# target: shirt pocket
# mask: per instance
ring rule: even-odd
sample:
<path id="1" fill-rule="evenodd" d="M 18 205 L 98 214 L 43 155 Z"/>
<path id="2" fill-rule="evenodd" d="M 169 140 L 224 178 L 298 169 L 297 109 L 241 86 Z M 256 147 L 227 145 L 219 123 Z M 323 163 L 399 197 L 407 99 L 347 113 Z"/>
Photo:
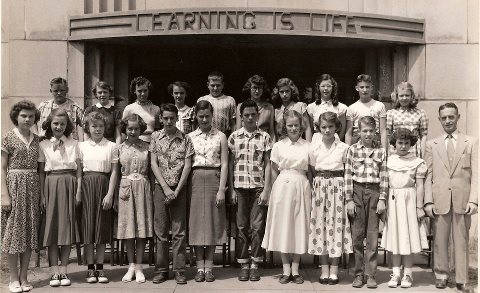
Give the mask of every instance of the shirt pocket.
<path id="1" fill-rule="evenodd" d="M 126 179 L 122 180 L 121 179 L 119 191 L 119 196 L 121 200 L 127 201 L 130 197 L 132 193 L 132 189 L 131 185 L 130 180 Z"/>
<path id="2" fill-rule="evenodd" d="M 353 169 L 355 173 L 362 171 L 363 171 L 365 166 L 366 162 L 365 158 L 354 158 L 353 163 Z"/>

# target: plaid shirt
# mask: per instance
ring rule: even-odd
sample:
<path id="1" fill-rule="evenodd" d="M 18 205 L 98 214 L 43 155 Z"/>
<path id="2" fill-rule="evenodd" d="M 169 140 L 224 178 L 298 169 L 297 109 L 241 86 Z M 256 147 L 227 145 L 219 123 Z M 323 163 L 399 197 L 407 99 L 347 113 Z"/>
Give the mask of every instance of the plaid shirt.
<path id="1" fill-rule="evenodd" d="M 366 148 L 360 141 L 350 146 L 346 154 L 345 175 L 345 195 L 347 201 L 353 199 L 353 185 L 354 181 L 360 183 L 380 183 L 380 199 L 386 199 L 388 188 L 388 176 L 386 164 L 386 151 L 382 148 Z"/>
<path id="2" fill-rule="evenodd" d="M 391 135 L 393 131 L 395 131 L 400 128 L 407 128 L 420 138 L 428 135 L 428 118 L 425 111 L 421 109 L 415 108 L 406 110 L 400 108 L 387 111 L 387 118 L 386 128 L 389 135 Z"/>
<path id="3" fill-rule="evenodd" d="M 270 151 L 272 148 L 272 142 L 269 134 L 261 130 L 256 130 L 252 133 L 247 132 L 244 127 L 242 127 L 231 134 L 228 140 L 228 146 L 235 158 L 234 165 L 234 188 L 244 188 L 248 189 L 255 188 L 264 187 L 264 164 L 263 162 L 265 153 Z"/>
<path id="4" fill-rule="evenodd" d="M 78 137 L 76 127 L 78 125 L 82 125 L 83 109 L 71 99 L 67 98 L 63 104 L 59 105 L 55 104 L 53 99 L 47 101 L 41 102 L 38 108 L 40 114 L 40 118 L 37 123 L 38 131 L 38 136 L 44 136 L 46 131 L 42 129 L 42 124 L 48 117 L 53 109 L 58 108 L 62 108 L 66 110 L 69 117 L 74 127 L 72 133 L 72 138 L 78 140 Z"/>
<path id="5" fill-rule="evenodd" d="M 188 136 L 177 129 L 176 133 L 170 138 L 167 135 L 164 129 L 152 133 L 149 151 L 157 156 L 157 163 L 161 173 L 166 183 L 171 187 L 176 186 L 178 183 L 181 177 L 185 163 L 185 158 L 192 156 L 194 153 L 194 149 L 192 141 Z"/>

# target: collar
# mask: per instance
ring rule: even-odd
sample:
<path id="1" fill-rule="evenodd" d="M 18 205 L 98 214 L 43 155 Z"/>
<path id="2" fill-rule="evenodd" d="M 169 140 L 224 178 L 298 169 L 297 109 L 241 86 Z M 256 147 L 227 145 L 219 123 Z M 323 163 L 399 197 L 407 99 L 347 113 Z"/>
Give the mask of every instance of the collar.
<path id="1" fill-rule="evenodd" d="M 252 132 L 248 132 L 245 128 L 246 127 L 243 127 L 238 130 L 238 134 L 243 135 L 249 137 L 253 137 L 259 134 L 260 134 L 260 130 L 258 128 L 256 129 Z"/>
<path id="2" fill-rule="evenodd" d="M 31 130 L 28 139 L 28 141 L 26 141 L 23 135 L 22 136 L 20 132 L 16 126 L 13 130 L 15 134 L 16 134 L 18 138 L 28 146 L 30 145 L 33 140 L 34 136 Z"/>
<path id="3" fill-rule="evenodd" d="M 176 131 L 173 136 L 168 136 L 167 131 L 166 133 L 165 129 L 161 129 L 159 135 L 160 140 L 161 138 L 166 137 L 173 140 L 174 138 L 178 138 L 183 139 L 182 132 L 178 129 L 176 129 Z"/>
<path id="4" fill-rule="evenodd" d="M 291 109 L 296 103 L 297 102 L 291 101 L 287 106 L 286 108 L 283 104 L 283 102 L 280 108 L 280 110 L 284 112 Z"/>
<path id="5" fill-rule="evenodd" d="M 199 126 L 195 131 L 194 130 L 191 134 L 191 135 L 196 136 L 198 136 L 202 134 L 209 135 L 214 135 L 217 131 L 215 127 L 214 129 L 213 125 L 208 133 L 206 133 L 202 132 L 202 131 Z"/>
<path id="6" fill-rule="evenodd" d="M 132 143 L 127 140 L 125 140 L 125 145 L 128 149 L 129 148 L 132 146 L 136 146 L 141 147 L 146 143 L 143 140 L 139 139 L 140 140 L 136 143 Z"/>
<path id="7" fill-rule="evenodd" d="M 98 108 L 103 108 L 108 109 L 112 107 L 113 105 L 111 101 L 109 101 L 109 103 L 105 106 L 101 105 L 101 104 L 99 101 L 95 106 Z"/>
<path id="8" fill-rule="evenodd" d="M 336 134 L 334 137 L 334 142 L 333 140 L 332 146 L 336 146 L 336 145 L 341 142 L 340 141 L 339 137 Z M 319 138 L 320 145 L 319 143 L 320 147 L 321 148 L 325 148 L 326 150 L 325 142 L 324 144 L 323 139 L 321 135 Z"/>
<path id="9" fill-rule="evenodd" d="M 60 136 L 60 139 L 57 140 L 53 135 L 50 139 L 50 142 L 54 143 L 55 142 L 59 140 L 64 141 L 62 142 L 66 142 L 67 140 L 67 138 L 64 134 L 61 138 Z"/>
<path id="10" fill-rule="evenodd" d="M 185 104 L 182 108 L 177 108 L 178 111 L 181 112 L 185 111 L 189 109 L 188 105 Z"/>
<path id="11" fill-rule="evenodd" d="M 457 129 L 451 134 L 454 140 L 457 141 L 459 133 L 458 129 Z M 448 134 L 444 132 L 443 135 L 444 140 L 446 140 L 448 136 Z"/>
<path id="12" fill-rule="evenodd" d="M 97 145 L 101 146 L 105 145 L 108 141 L 106 138 L 102 138 L 102 140 L 101 141 L 97 143 L 94 141 L 92 141 L 94 140 L 90 138 L 86 141 L 91 145 L 93 146 Z"/>
<path id="13" fill-rule="evenodd" d="M 152 103 L 152 101 L 150 100 L 144 101 L 146 102 L 140 102 L 137 98 L 136 103 L 139 105 L 151 105 Z"/>
<path id="14" fill-rule="evenodd" d="M 327 101 L 324 101 L 322 98 L 321 101 L 320 105 L 325 105 L 323 104 L 329 105 L 333 105 L 332 102 L 332 100 L 331 99 Z"/>
<path id="15" fill-rule="evenodd" d="M 52 99 L 50 100 L 51 102 L 52 107 L 53 105 L 57 105 L 59 107 L 66 105 L 68 105 L 68 103 L 73 102 L 70 98 L 66 97 L 66 99 L 64 103 L 60 104 L 55 103 L 55 99 Z"/>
<path id="16" fill-rule="evenodd" d="M 364 145 L 363 146 L 363 142 L 360 140 L 355 144 L 358 149 L 364 148 L 368 148 Z M 368 149 L 375 149 L 375 147 L 373 146 Z"/>
<path id="17" fill-rule="evenodd" d="M 302 138 L 301 137 L 295 142 L 291 141 L 289 137 L 288 136 L 284 139 L 286 140 L 286 144 L 289 145 L 293 145 L 300 144 L 298 145 L 303 145 L 307 142 Z"/>

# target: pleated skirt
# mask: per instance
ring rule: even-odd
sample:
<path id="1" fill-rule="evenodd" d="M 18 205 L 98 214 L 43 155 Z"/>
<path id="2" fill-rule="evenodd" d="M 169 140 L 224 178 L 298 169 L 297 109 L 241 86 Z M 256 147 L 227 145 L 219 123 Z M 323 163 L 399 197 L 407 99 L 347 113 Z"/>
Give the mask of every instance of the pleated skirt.
<path id="1" fill-rule="evenodd" d="M 77 225 L 76 216 L 75 198 L 77 187 L 77 183 L 75 173 L 72 169 L 67 171 L 58 171 L 48 174 L 45 179 L 44 194 L 46 202 L 45 213 L 45 228 L 43 236 L 43 246 L 60 245 L 70 245 L 80 241 L 80 237 Z"/>
<path id="2" fill-rule="evenodd" d="M 220 168 L 195 168 L 192 172 L 192 191 L 190 208 L 189 229 L 189 245 L 220 245 L 226 243 L 226 214 L 225 205 L 216 207 L 216 196 L 219 189 L 220 177 Z"/>
<path id="3" fill-rule="evenodd" d="M 107 210 L 103 210 L 102 202 L 108 191 L 110 177 L 108 173 L 94 172 L 85 172 L 82 181 L 82 207 L 81 230 L 82 242 L 85 244 L 103 244 L 110 243 L 112 236 L 113 214 L 112 209 Z"/>

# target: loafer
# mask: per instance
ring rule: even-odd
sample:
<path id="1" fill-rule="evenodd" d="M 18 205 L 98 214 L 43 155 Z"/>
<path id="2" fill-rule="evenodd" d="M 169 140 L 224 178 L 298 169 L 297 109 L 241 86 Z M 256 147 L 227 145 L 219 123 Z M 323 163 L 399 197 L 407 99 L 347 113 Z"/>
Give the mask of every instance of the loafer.
<path id="1" fill-rule="evenodd" d="M 204 282 L 205 280 L 205 272 L 203 271 L 197 271 L 197 273 L 194 278 L 195 281 L 198 282 Z"/>
<path id="2" fill-rule="evenodd" d="M 61 275 L 60 273 L 60 285 L 63 286 L 69 286 L 71 285 L 71 281 L 66 273 L 62 273 Z"/>
<path id="3" fill-rule="evenodd" d="M 153 283 L 155 284 L 162 283 L 168 280 L 168 272 L 160 272 L 156 274 L 155 274 L 152 280 Z"/>
<path id="4" fill-rule="evenodd" d="M 206 271 L 205 274 L 205 281 L 207 282 L 211 282 L 215 281 L 215 277 L 212 271 Z"/>
<path id="5" fill-rule="evenodd" d="M 304 283 L 304 279 L 303 276 L 299 275 L 295 275 L 291 278 L 293 278 L 293 282 L 297 284 L 301 284 Z"/>
<path id="6" fill-rule="evenodd" d="M 241 281 L 248 281 L 250 277 L 250 269 L 248 268 L 242 268 L 240 271 L 239 275 L 238 276 L 238 280 Z"/>
<path id="7" fill-rule="evenodd" d="M 15 282 L 10 282 L 8 286 L 10 292 L 15 293 L 19 293 L 23 292 L 22 288 L 19 281 L 13 281 Z"/>
<path id="8" fill-rule="evenodd" d="M 291 280 L 291 275 L 283 275 L 283 273 L 279 279 L 279 283 L 284 284 L 286 284 L 290 282 Z"/>
<path id="9" fill-rule="evenodd" d="M 339 283 L 339 278 L 337 277 L 329 277 L 328 280 L 328 284 L 331 285 L 335 285 Z"/>
<path id="10" fill-rule="evenodd" d="M 362 288 L 364 284 L 364 276 L 362 275 L 356 275 L 352 283 L 352 287 L 358 288 Z"/>
<path id="11" fill-rule="evenodd" d="M 367 288 L 372 289 L 374 289 L 378 287 L 376 280 L 374 276 L 368 276 L 367 279 L 366 284 Z"/>
<path id="12" fill-rule="evenodd" d="M 26 282 L 22 282 L 21 285 L 22 292 L 28 292 L 32 290 L 33 289 L 33 285 L 31 285 L 27 280 Z"/>
<path id="13" fill-rule="evenodd" d="M 177 284 L 187 284 L 187 279 L 183 271 L 176 271 L 175 273 L 175 277 L 174 277 Z"/>
<path id="14" fill-rule="evenodd" d="M 447 286 L 447 279 L 436 279 L 435 283 L 435 287 L 438 289 L 445 289 Z"/>
<path id="15" fill-rule="evenodd" d="M 56 274 L 53 274 L 49 282 L 49 285 L 52 287 L 56 287 L 60 286 L 61 282 L 60 281 L 61 279 L 60 274 L 54 273 Z"/>
<path id="16" fill-rule="evenodd" d="M 252 268 L 254 269 L 250 269 L 250 278 L 249 276 L 250 281 L 258 281 L 260 280 L 260 276 L 259 271 L 257 268 Z"/>
<path id="17" fill-rule="evenodd" d="M 108 283 L 109 281 L 108 277 L 106 275 L 103 270 L 98 270 L 96 271 L 97 275 L 98 283 Z"/>
<path id="18" fill-rule="evenodd" d="M 469 288 L 464 284 L 460 283 L 456 283 L 456 289 L 461 292 L 468 293 L 472 293 L 475 291 L 471 288 Z"/>
<path id="19" fill-rule="evenodd" d="M 87 283 L 97 283 L 98 280 L 96 274 L 95 270 L 89 269 L 87 272 L 86 277 L 85 279 Z"/>

